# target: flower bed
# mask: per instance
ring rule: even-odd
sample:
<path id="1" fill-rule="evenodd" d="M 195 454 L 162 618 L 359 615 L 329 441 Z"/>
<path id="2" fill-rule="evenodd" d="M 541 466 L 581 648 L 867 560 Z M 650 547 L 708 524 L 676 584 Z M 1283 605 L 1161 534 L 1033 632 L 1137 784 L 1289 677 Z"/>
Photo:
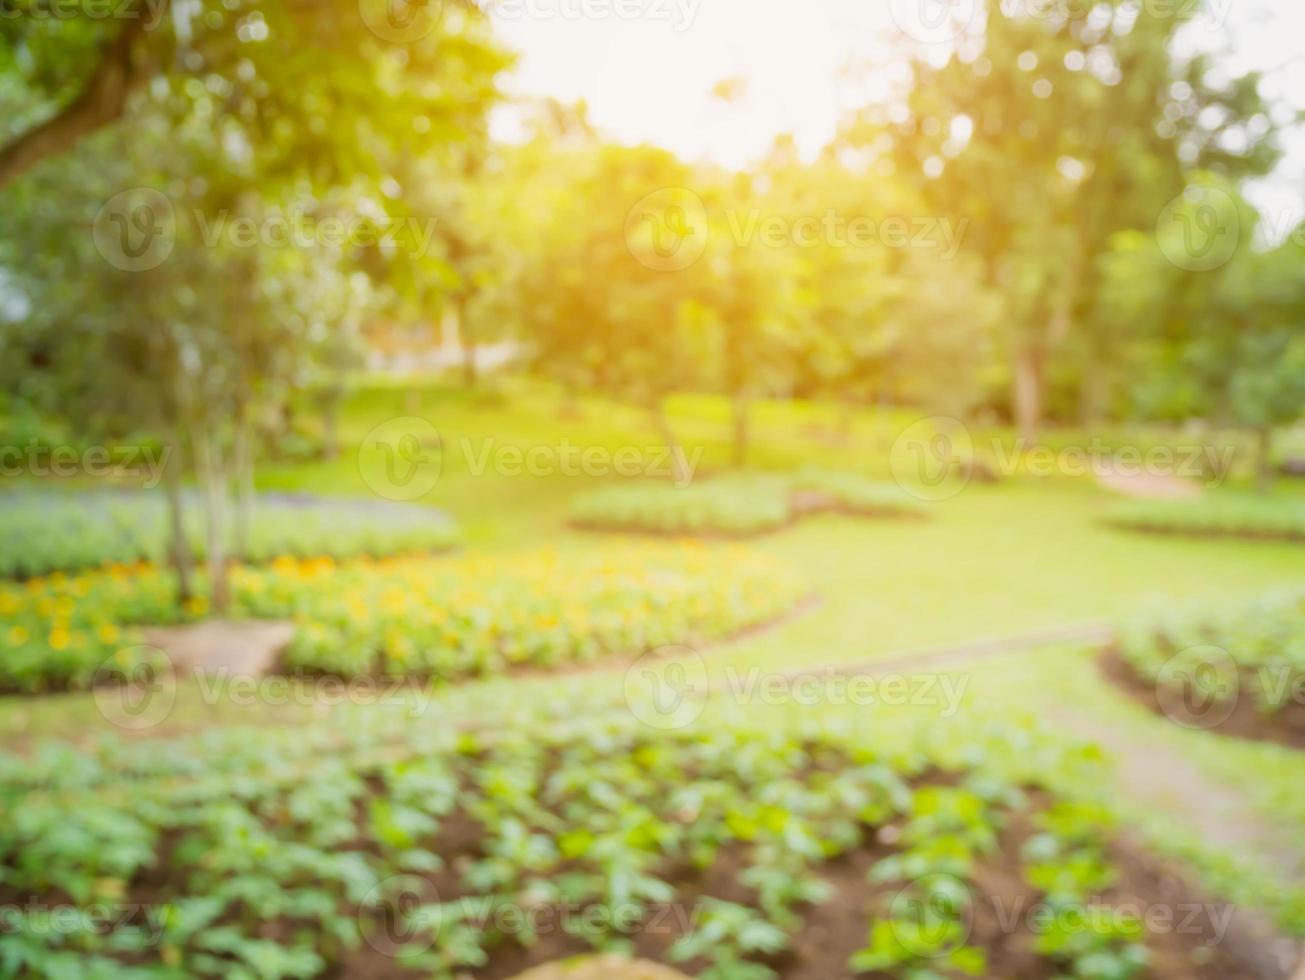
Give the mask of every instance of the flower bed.
<path id="1" fill-rule="evenodd" d="M 736 537 L 752 536 L 779 529 L 806 514 L 829 511 L 866 517 L 920 517 L 926 512 L 922 504 L 895 484 L 879 483 L 856 475 L 834 471 L 804 470 L 796 474 L 731 476 L 683 488 L 659 484 L 640 484 L 607 488 L 580 497 L 573 506 L 572 522 L 584 529 L 633 531 L 646 533 Z"/>
<path id="2" fill-rule="evenodd" d="M 1224 613 L 1205 611 L 1171 616 L 1163 621 L 1146 623 L 1124 630 L 1117 645 L 1105 653 L 1107 674 L 1157 712 L 1184 726 L 1305 747 L 1305 595 L 1279 595 Z"/>
<path id="3" fill-rule="evenodd" d="M 0 497 L 0 577 L 28 578 L 58 571 L 73 572 L 113 563 L 162 562 L 167 554 L 168 515 L 160 492 L 93 492 L 9 491 Z M 347 557 L 449 549 L 457 543 L 457 527 L 438 511 L 380 501 L 320 498 L 304 495 L 269 494 L 258 497 L 252 513 L 248 561 L 263 562 L 282 555 Z M 188 536 L 193 554 L 203 557 L 204 537 L 197 500 L 188 501 Z"/>
<path id="4" fill-rule="evenodd" d="M 802 585 L 777 561 L 739 549 L 645 542 L 621 549 L 619 561 L 585 552 L 573 554 L 541 551 L 490 557 L 413 557 L 336 563 L 329 559 L 279 559 L 266 567 L 233 569 L 234 617 L 294 620 L 296 631 L 283 663 L 287 670 L 352 676 L 374 674 L 455 680 L 528 666 L 546 669 L 616 655 L 633 656 L 664 645 L 719 639 L 784 614 L 803 597 Z M 185 610 L 176 607 L 170 576 L 155 567 L 145 566 L 0 584 L 0 610 L 6 611 L 7 633 L 0 634 L 0 690 L 31 692 L 88 687 L 106 659 L 128 671 L 151 651 L 135 649 L 142 639 L 137 627 L 195 618 L 207 612 L 202 598 Z"/>
<path id="5" fill-rule="evenodd" d="M 0 937 L 0 961 L 15 972 L 41 976 L 306 978 L 318 976 L 511 977 L 531 966 L 599 949 L 626 951 L 711 980 L 898 976 L 1096 977 L 1219 980 L 1242 972 L 1231 950 L 1200 931 L 1206 920 L 1148 934 L 1141 913 L 1154 905 L 1173 909 L 1185 896 L 1113 843 L 1106 814 L 998 775 L 973 732 L 966 764 L 946 763 L 922 750 L 869 743 L 849 731 L 811 724 L 801 731 L 715 726 L 659 734 L 626 718 L 476 734 L 413 730 L 404 752 L 370 762 L 341 751 L 279 757 L 275 738 L 243 733 L 233 762 L 217 743 L 182 745 L 174 768 L 148 744 L 120 754 L 109 772 L 93 757 L 62 753 L 21 761 L 0 756 L 0 798 L 16 805 L 0 829 L 0 903 L 18 910 Z M 53 930 L 38 913 L 53 906 L 72 912 Z"/>
<path id="6" fill-rule="evenodd" d="M 0 692 L 34 693 L 91 687 L 101 669 L 116 667 L 126 675 L 157 656 L 145 646 L 141 625 L 178 622 L 202 614 L 207 606 L 201 598 L 182 609 L 177 602 L 173 576 L 150 565 L 122 566 L 70 575 L 59 572 L 25 582 L 0 582 L 0 686 Z"/>
<path id="7" fill-rule="evenodd" d="M 664 645 L 718 640 L 786 613 L 804 596 L 799 580 L 773 559 L 739 549 L 710 549 L 688 543 L 653 545 L 643 543 L 620 549 L 619 559 L 584 553 L 533 552 L 501 558 L 471 558 L 446 561 L 402 560 L 354 565 L 328 576 L 277 570 L 245 570 L 236 583 L 245 607 L 263 616 L 293 612 L 298 634 L 286 654 L 286 667 L 350 676 L 370 673 L 451 679 L 497 673 L 517 667 L 547 668 L 592 662 L 608 656 L 633 656 Z"/>
<path id="8" fill-rule="evenodd" d="M 1305 500 L 1293 498 L 1263 497 L 1249 494 L 1225 493 L 1207 495 L 1190 501 L 1136 501 L 1114 508 L 1107 517 L 1107 522 L 1122 528 L 1153 533 L 1203 537 L 1224 537 L 1305 541 Z"/>

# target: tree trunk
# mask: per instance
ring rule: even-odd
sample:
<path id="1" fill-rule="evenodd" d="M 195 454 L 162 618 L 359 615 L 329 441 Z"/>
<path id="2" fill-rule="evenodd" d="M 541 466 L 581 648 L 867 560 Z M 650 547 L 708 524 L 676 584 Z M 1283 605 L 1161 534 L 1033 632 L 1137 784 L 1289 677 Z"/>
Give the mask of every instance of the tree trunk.
<path id="1" fill-rule="evenodd" d="M 747 397 L 740 393 L 733 398 L 733 465 L 737 468 L 743 468 L 747 463 L 749 444 L 749 405 Z"/>
<path id="2" fill-rule="evenodd" d="M 327 461 L 332 461 L 338 458 L 340 451 L 339 428 L 339 419 L 343 392 L 333 385 L 324 393 L 322 402 L 323 456 Z"/>
<path id="3" fill-rule="evenodd" d="M 294 434 L 295 426 L 295 411 L 291 395 L 286 395 L 277 408 L 275 428 L 273 443 L 269 448 L 269 452 L 273 453 L 277 458 L 282 458 L 282 448 L 288 438 Z"/>
<path id="4" fill-rule="evenodd" d="M 850 444 L 854 433 L 856 417 L 855 418 L 856 404 L 850 399 L 843 399 L 840 404 L 837 431 L 839 441 L 845 445 Z"/>
<path id="5" fill-rule="evenodd" d="M 193 558 L 186 534 L 183 497 L 181 491 L 180 440 L 174 437 L 169 445 L 169 458 L 165 470 L 165 488 L 169 519 L 169 558 L 177 577 L 179 603 L 190 601 L 194 594 L 192 575 Z"/>
<path id="6" fill-rule="evenodd" d="M 672 477 L 677 486 L 685 486 L 691 481 L 687 470 L 685 452 L 677 439 L 666 415 L 662 402 L 658 400 L 651 409 L 654 424 L 663 443 L 670 452 L 672 472 Z"/>
<path id="7" fill-rule="evenodd" d="M 1084 357 L 1081 367 L 1082 373 L 1079 395 L 1079 422 L 1082 427 L 1090 429 L 1096 427 L 1105 416 L 1110 394 L 1110 388 L 1105 359 L 1093 351 Z"/>
<path id="8" fill-rule="evenodd" d="M 143 80 L 144 73 L 136 65 L 137 48 L 149 25 L 151 12 L 143 0 L 137 0 L 130 8 L 122 28 L 102 48 L 96 64 L 79 93 L 51 118 L 27 129 L 0 147 L 0 189 L 4 188 L 44 160 L 61 154 L 73 148 L 85 137 L 111 124 L 124 114 L 131 91 Z M 154 16 L 161 16 L 167 5 L 165 0 Z"/>
<path id="9" fill-rule="evenodd" d="M 464 312 L 465 305 L 460 299 L 456 305 L 459 334 L 461 340 L 463 361 L 462 367 L 464 387 L 469 388 L 475 388 L 478 378 L 476 339 L 473 332 L 468 326 Z"/>
<path id="10" fill-rule="evenodd" d="M 1013 403 L 1016 427 L 1020 436 L 1030 447 L 1038 444 L 1042 416 L 1043 378 L 1041 354 L 1034 348 L 1027 346 L 1021 348 L 1016 355 Z"/>
<path id="11" fill-rule="evenodd" d="M 1272 455 L 1272 445 L 1273 435 L 1271 426 L 1264 426 L 1257 430 L 1256 488 L 1261 494 L 1266 494 L 1272 489 L 1274 478 Z"/>
<path id="12" fill-rule="evenodd" d="M 249 554 L 253 503 L 253 458 L 250 429 L 247 411 L 243 407 L 237 411 L 235 421 L 233 464 L 236 487 L 232 542 L 232 558 L 238 561 L 246 559 Z"/>
<path id="13" fill-rule="evenodd" d="M 209 571 L 211 592 L 210 598 L 212 610 L 219 615 L 227 610 L 230 601 L 226 547 L 226 519 L 228 488 L 220 448 L 215 446 L 208 433 L 198 426 L 192 436 L 195 447 L 196 468 L 201 482 L 205 507 L 206 533 L 206 563 Z"/>
<path id="14" fill-rule="evenodd" d="M 565 421 L 577 421 L 583 419 L 584 415 L 579 396 L 575 388 L 568 384 L 563 387 L 561 400 L 558 410 L 558 419 Z"/>

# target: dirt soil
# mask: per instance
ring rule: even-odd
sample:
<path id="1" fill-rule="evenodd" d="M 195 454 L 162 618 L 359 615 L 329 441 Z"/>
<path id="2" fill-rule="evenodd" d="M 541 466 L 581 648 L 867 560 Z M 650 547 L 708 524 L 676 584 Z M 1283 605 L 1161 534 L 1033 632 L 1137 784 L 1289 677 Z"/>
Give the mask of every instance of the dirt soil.
<path id="1" fill-rule="evenodd" d="M 513 980 L 692 980 L 684 974 L 661 965 L 640 960 L 632 960 L 614 955 L 594 955 L 555 963 L 532 969 Z"/>
<path id="2" fill-rule="evenodd" d="M 1305 749 L 1305 704 L 1290 703 L 1274 715 L 1266 715 L 1260 710 L 1253 693 L 1256 680 L 1253 672 L 1248 671 L 1227 719 L 1210 729 L 1218 734 L 1259 741 L 1269 741 L 1299 749 Z M 1100 657 L 1100 667 L 1107 680 L 1152 711 L 1177 723 L 1183 719 L 1172 717 L 1173 713 L 1182 710 L 1181 700 L 1162 708 L 1155 686 L 1138 675 L 1114 647 L 1104 649 Z M 1192 727 L 1203 727 L 1196 718 L 1189 718 Z"/>
<path id="3" fill-rule="evenodd" d="M 1106 463 L 1101 463 L 1096 470 L 1096 479 L 1101 486 L 1128 497 L 1139 499 L 1181 500 L 1199 497 L 1203 492 L 1202 486 L 1194 482 L 1171 474 L 1124 473 Z"/>
<path id="4" fill-rule="evenodd" d="M 1154 928 L 1146 941 L 1151 957 L 1147 980 L 1287 980 L 1286 968 L 1258 954 L 1258 938 L 1228 926 L 1232 910 L 1224 904 L 1209 901 L 1172 870 L 1124 839 L 1112 845 L 1112 860 L 1121 873 L 1119 882 L 1100 898 L 1105 905 L 1170 916 L 1171 926 Z M 762 961 L 785 980 L 887 980 L 888 974 L 855 974 L 846 966 L 851 956 L 866 946 L 872 919 L 883 915 L 901 884 L 871 884 L 867 876 L 873 866 L 896 849 L 883 841 L 896 839 L 891 825 L 866 838 L 861 847 L 824 865 L 820 876 L 834 889 L 828 901 L 809 909 L 788 950 Z M 1026 815 L 1015 814 L 1001 835 L 1000 851 L 978 870 L 974 889 L 969 943 L 985 949 L 988 959 L 987 976 L 1013 980 L 1050 980 L 1064 975 L 1063 968 L 1036 952 L 1034 931 L 1040 896 L 1022 879 L 1019 852 L 1033 831 Z M 669 948 L 689 927 L 703 897 L 756 905 L 756 894 L 737 880 L 747 863 L 745 851 L 723 851 L 716 863 L 704 871 L 682 866 L 668 878 L 678 891 L 673 907 L 652 909 L 641 931 L 631 934 L 632 956 L 649 963 L 671 965 L 693 977 L 708 967 L 706 960 L 669 964 Z M 492 951 L 488 965 L 465 974 L 478 980 L 571 980 L 567 972 L 526 972 L 558 965 L 590 953 L 585 943 L 556 928 L 542 930 L 531 947 L 506 941 Z M 442 902 L 462 897 L 458 869 L 477 853 L 475 823 L 456 819 L 445 823 L 441 853 L 449 868 L 431 880 Z M 384 980 L 416 976 L 365 944 L 327 974 L 334 980 Z M 624 972 L 596 973 L 605 980 L 623 980 Z M 632 974 L 652 980 L 667 980 L 675 974 Z M 536 920 L 556 923 L 560 914 Z"/>
<path id="5" fill-rule="evenodd" d="M 165 652 L 178 670 L 195 670 L 207 673 L 224 672 L 241 675 L 260 676 L 270 671 L 276 663 L 280 653 L 293 639 L 294 627 L 289 621 L 245 621 L 209 620 L 194 625 L 150 628 L 145 632 L 147 642 Z"/>

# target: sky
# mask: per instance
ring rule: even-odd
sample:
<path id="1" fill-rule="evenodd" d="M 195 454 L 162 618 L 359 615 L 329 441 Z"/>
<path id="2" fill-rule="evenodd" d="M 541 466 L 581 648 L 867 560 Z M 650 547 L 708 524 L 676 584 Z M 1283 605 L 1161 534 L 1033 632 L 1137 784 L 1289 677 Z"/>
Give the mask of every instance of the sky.
<path id="1" fill-rule="evenodd" d="M 899 72 L 916 35 L 945 48 L 946 36 L 930 32 L 928 14 L 940 3 L 965 11 L 981 0 L 482 0 L 489 5 L 500 37 L 521 56 L 507 89 L 522 96 L 550 95 L 567 102 L 585 99 L 593 122 L 609 136 L 626 143 L 650 142 L 672 149 L 685 158 L 741 167 L 763 155 L 778 134 L 791 133 L 804 154 L 815 154 L 832 136 L 840 119 L 856 106 L 887 98 L 893 73 Z M 1207 0 L 1202 22 L 1187 29 L 1186 44 L 1229 48 L 1226 63 L 1234 74 L 1252 68 L 1269 71 L 1267 95 L 1305 107 L 1305 5 L 1298 0 Z M 1271 221 L 1288 225 L 1305 216 L 1305 132 L 1291 138 L 1289 154 L 1272 178 L 1250 187 L 1249 195 Z M 713 88 L 726 79 L 740 79 L 742 95 L 728 104 L 712 96 Z M 496 134 L 511 139 L 517 124 L 511 109 L 495 119 Z M 1194 3 L 1198 0 L 1137 0 L 1141 3 Z M 880 66 L 871 73 L 856 68 L 867 64 Z M 1027 3 L 1050 3 L 1056 0 L 1015 0 Z"/>

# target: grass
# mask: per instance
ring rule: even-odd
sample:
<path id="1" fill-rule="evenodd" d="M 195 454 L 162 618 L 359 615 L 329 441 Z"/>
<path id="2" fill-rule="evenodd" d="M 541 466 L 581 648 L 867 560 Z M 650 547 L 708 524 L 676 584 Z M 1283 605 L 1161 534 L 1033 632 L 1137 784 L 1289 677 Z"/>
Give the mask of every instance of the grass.
<path id="1" fill-rule="evenodd" d="M 929 505 L 930 522 L 855 522 L 832 516 L 814 516 L 781 534 L 750 545 L 795 565 L 824 600 L 819 610 L 713 655 L 713 664 L 775 668 L 852 662 L 943 645 L 1130 615 L 1169 603 L 1248 598 L 1305 580 L 1301 550 L 1289 544 L 1137 536 L 1103 527 L 1099 519 L 1118 501 L 1088 480 L 1012 480 L 998 486 L 972 485 L 952 499 Z M 344 445 L 357 446 L 377 425 L 415 413 L 431 420 L 442 435 L 444 456 L 439 482 L 420 502 L 449 513 L 463 529 L 467 550 L 495 551 L 564 541 L 572 548 L 602 550 L 612 543 L 602 535 L 577 535 L 566 527 L 575 496 L 617 482 L 610 477 L 476 473 L 473 465 L 486 448 L 572 445 L 656 450 L 657 440 L 642 412 L 604 402 L 581 401 L 579 419 L 561 418 L 562 400 L 548 388 L 513 380 L 498 392 L 374 386 L 355 392 L 343 417 Z M 911 422 L 907 415 L 861 413 L 847 445 L 833 445 L 837 412 L 802 404 L 761 406 L 756 425 L 756 468 L 809 464 L 886 472 L 893 432 Z M 370 492 L 352 451 L 333 461 L 265 467 L 259 473 L 260 489 L 359 496 Z M 672 424 L 690 449 L 702 449 L 702 470 L 725 467 L 729 457 L 727 418 L 716 401 L 690 396 L 673 402 Z M 0 729 L 31 734 L 78 731 L 77 710 L 61 699 L 47 712 L 41 703 L 0 704 Z M 79 712 L 94 714 L 88 698 Z"/>
<path id="2" fill-rule="evenodd" d="M 771 630 L 707 652 L 704 667 L 713 682 L 741 674 L 880 659 L 919 650 L 1100 620 L 1125 619 L 1175 603 L 1236 602 L 1305 582 L 1301 547 L 1285 542 L 1137 535 L 1105 526 L 1103 518 L 1119 501 L 1088 479 L 1016 477 L 996 486 L 973 484 L 953 498 L 929 506 L 931 521 L 861 522 L 819 515 L 750 545 L 793 566 L 824 600 L 818 607 Z M 642 412 L 582 399 L 579 418 L 563 417 L 563 400 L 549 388 L 508 380 L 499 391 L 470 393 L 429 386 L 412 391 L 380 384 L 355 392 L 344 415 L 344 445 L 357 446 L 376 425 L 404 416 L 423 415 L 439 429 L 444 449 L 439 481 L 420 502 L 450 514 L 464 531 L 465 547 L 486 553 L 569 541 L 568 547 L 610 551 L 616 539 L 566 529 L 574 497 L 617 483 L 611 475 L 513 474 L 510 467 L 476 464 L 504 447 L 591 445 L 613 454 L 624 446 L 655 453 L 658 439 Z M 1305 861 L 1305 839 L 1290 830 L 1305 825 L 1305 759 L 1281 749 L 1179 731 L 1108 689 L 1081 650 L 1058 649 L 994 660 L 968 671 L 965 712 L 1024 715 L 1054 730 L 1066 703 L 1143 740 L 1157 739 L 1185 755 L 1283 829 L 1282 846 Z M 811 465 L 886 477 L 893 436 L 912 420 L 901 413 L 858 413 L 848 441 L 838 439 L 838 410 L 820 405 L 766 405 L 756 411 L 752 468 L 767 469 Z M 169 721 L 153 733 L 164 736 L 211 726 L 323 724 L 342 727 L 378 707 L 289 705 L 273 709 L 210 701 L 191 685 L 182 685 Z M 1287 889 L 1264 856 L 1230 853 L 1215 841 L 1182 846 L 1218 888 L 1253 902 L 1262 896 L 1304 935 L 1305 890 Z M 46 734 L 89 740 L 104 728 L 90 694 L 0 702 L 0 736 L 21 747 Z M 703 473 L 721 472 L 729 466 L 728 415 L 719 400 L 690 397 L 672 401 L 670 421 Z M 264 466 L 259 489 L 357 495 L 370 492 L 354 452 L 331 462 Z M 510 682 L 543 702 L 623 710 L 625 673 Z M 488 680 L 433 698 L 422 721 L 440 723 L 471 714 L 490 719 L 506 682 Z M 1140 811 L 1154 840 L 1180 841 L 1185 814 L 1180 807 L 1146 806 Z M 938 721 L 938 708 L 884 708 L 873 721 L 899 716 L 904 726 L 925 731 Z"/>

